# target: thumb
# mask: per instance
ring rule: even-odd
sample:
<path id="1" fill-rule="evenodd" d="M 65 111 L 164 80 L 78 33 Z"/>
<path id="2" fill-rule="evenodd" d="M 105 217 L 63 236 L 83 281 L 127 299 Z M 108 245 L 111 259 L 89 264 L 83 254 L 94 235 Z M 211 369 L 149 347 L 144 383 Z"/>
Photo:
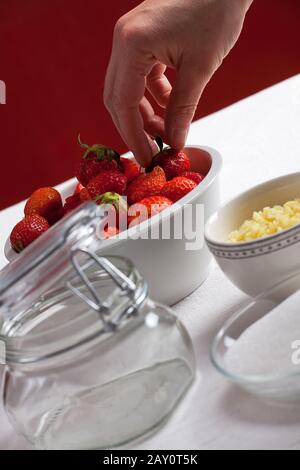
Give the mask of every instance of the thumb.
<path id="1" fill-rule="evenodd" d="M 200 70 L 186 64 L 179 69 L 175 84 L 172 89 L 166 111 L 165 122 L 166 135 L 170 146 L 178 150 L 184 147 L 191 122 L 193 118 L 203 91 L 210 77 L 209 74 L 205 74 Z"/>

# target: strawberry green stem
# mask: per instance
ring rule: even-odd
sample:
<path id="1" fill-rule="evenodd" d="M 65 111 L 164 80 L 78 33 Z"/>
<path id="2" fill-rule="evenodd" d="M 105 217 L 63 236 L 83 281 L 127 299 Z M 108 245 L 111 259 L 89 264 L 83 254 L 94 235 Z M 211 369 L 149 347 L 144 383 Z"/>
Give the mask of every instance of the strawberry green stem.
<path id="1" fill-rule="evenodd" d="M 88 157 L 88 155 L 92 153 L 92 154 L 96 155 L 97 159 L 102 161 L 105 157 L 107 155 L 111 161 L 112 160 L 114 159 L 118 162 L 120 158 L 120 157 L 119 153 L 110 148 L 105 146 L 101 144 L 95 144 L 91 146 L 88 145 L 84 143 L 82 143 L 81 139 L 80 134 L 79 134 L 77 139 L 78 143 L 81 148 L 85 149 L 85 154 L 81 157 L 84 159 Z"/>

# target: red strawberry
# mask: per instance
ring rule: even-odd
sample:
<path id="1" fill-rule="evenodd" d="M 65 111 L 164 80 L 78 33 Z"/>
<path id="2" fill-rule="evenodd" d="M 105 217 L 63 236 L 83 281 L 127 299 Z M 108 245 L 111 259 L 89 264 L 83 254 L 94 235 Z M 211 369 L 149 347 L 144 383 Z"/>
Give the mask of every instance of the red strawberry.
<path id="1" fill-rule="evenodd" d="M 37 214 L 33 214 L 26 217 L 15 226 L 12 231 L 10 237 L 11 246 L 16 252 L 20 252 L 42 234 L 48 230 L 50 226 L 45 218 Z"/>
<path id="2" fill-rule="evenodd" d="M 74 194 L 82 192 L 80 191 L 85 187 L 80 183 L 79 182 L 76 186 L 75 191 L 74 189 Z"/>
<path id="3" fill-rule="evenodd" d="M 127 203 L 123 197 L 116 193 L 112 192 L 107 192 L 95 198 L 95 202 L 100 205 L 104 205 L 109 208 L 110 206 L 112 210 L 108 210 L 108 224 L 111 228 L 111 226 L 117 227 L 122 230 L 127 230 L 127 213 L 128 207 Z"/>
<path id="4" fill-rule="evenodd" d="M 128 225 L 132 226 L 142 222 L 142 221 L 147 219 L 159 213 L 174 203 L 171 200 L 165 197 L 161 196 L 152 196 L 143 199 L 139 202 L 134 204 L 129 208 L 128 213 Z"/>
<path id="5" fill-rule="evenodd" d="M 100 236 L 101 239 L 107 239 L 117 235 L 121 232 L 120 231 L 118 228 L 110 226 L 107 225 L 104 229 L 104 230 L 101 231 Z"/>
<path id="6" fill-rule="evenodd" d="M 89 182 L 86 188 L 88 192 L 92 199 L 94 199 L 98 196 L 103 194 L 107 192 L 115 192 L 119 194 L 124 194 L 126 188 L 127 180 L 125 175 L 118 171 L 104 171 L 100 173 Z"/>
<path id="7" fill-rule="evenodd" d="M 85 188 L 84 188 L 80 191 L 79 195 L 81 202 L 91 201 L 90 200 L 92 199 L 87 189 Z"/>
<path id="8" fill-rule="evenodd" d="M 128 158 L 121 157 L 120 160 L 121 160 L 121 164 L 122 170 L 127 178 L 128 183 L 130 182 L 138 176 L 140 175 L 141 171 L 140 166 L 132 160 Z"/>
<path id="9" fill-rule="evenodd" d="M 89 182 L 92 179 L 101 172 L 109 170 L 120 170 L 120 158 L 119 154 L 112 149 L 103 145 L 99 144 L 95 144 L 91 146 L 82 143 L 78 135 L 78 143 L 85 151 L 78 168 L 76 172 L 76 176 L 79 182 L 85 187 Z"/>
<path id="10" fill-rule="evenodd" d="M 66 199 L 63 209 L 64 215 L 68 214 L 70 212 L 79 206 L 82 202 L 80 198 L 80 193 L 78 192 L 76 193 L 75 193 L 71 196 L 67 198 Z"/>
<path id="11" fill-rule="evenodd" d="M 171 180 L 166 182 L 160 194 L 170 199 L 175 202 L 183 197 L 197 186 L 195 182 L 187 178 L 182 176 L 178 176 Z"/>
<path id="12" fill-rule="evenodd" d="M 177 176 L 180 176 L 182 173 L 190 170 L 190 162 L 188 157 L 184 151 L 182 150 L 179 151 L 168 147 L 163 148 L 163 143 L 161 139 L 157 137 L 157 143 L 160 148 L 160 152 L 156 155 L 153 158 L 149 168 L 148 167 L 147 171 L 152 170 L 155 166 L 159 165 L 165 171 L 166 179 L 169 180 Z"/>
<path id="13" fill-rule="evenodd" d="M 140 175 L 131 182 L 128 186 L 126 192 L 128 199 L 129 204 L 133 204 L 140 201 L 144 198 L 156 195 L 159 195 L 166 181 L 165 173 L 161 167 L 157 166 L 149 173 Z"/>
<path id="14" fill-rule="evenodd" d="M 195 182 L 197 185 L 201 183 L 204 178 L 204 177 L 201 173 L 197 172 L 187 171 L 188 172 L 184 172 L 181 176 L 183 176 Z"/>
<path id="15" fill-rule="evenodd" d="M 53 224 L 61 218 L 63 214 L 62 202 L 62 198 L 57 190 L 51 187 L 45 187 L 36 190 L 30 197 L 27 202 L 24 209 L 25 217 L 33 214 L 37 214 L 45 218 L 51 226 Z"/>

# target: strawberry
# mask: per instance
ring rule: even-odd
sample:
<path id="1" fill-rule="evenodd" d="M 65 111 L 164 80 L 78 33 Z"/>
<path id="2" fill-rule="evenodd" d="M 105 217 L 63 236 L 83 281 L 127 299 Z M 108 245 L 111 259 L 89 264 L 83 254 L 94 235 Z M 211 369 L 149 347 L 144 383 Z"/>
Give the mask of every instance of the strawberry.
<path id="1" fill-rule="evenodd" d="M 85 202 L 91 200 L 92 200 L 92 199 L 87 189 L 85 188 L 84 188 L 80 191 L 79 195 L 81 202 Z"/>
<path id="2" fill-rule="evenodd" d="M 128 186 L 126 192 L 128 199 L 129 204 L 133 204 L 140 201 L 145 198 L 150 196 L 159 195 L 166 181 L 165 173 L 161 167 L 157 166 L 149 173 L 140 175 L 131 182 Z"/>
<path id="3" fill-rule="evenodd" d="M 147 219 L 159 213 L 174 203 L 171 200 L 165 197 L 161 196 L 152 196 L 143 199 L 139 202 L 134 204 L 129 208 L 128 213 L 128 225 L 132 226 L 142 222 L 142 221 Z"/>
<path id="4" fill-rule="evenodd" d="M 183 175 L 180 176 L 183 176 L 195 182 L 197 185 L 201 183 L 204 178 L 204 177 L 201 173 L 197 172 L 188 171 L 181 174 Z"/>
<path id="5" fill-rule="evenodd" d="M 190 162 L 188 157 L 184 151 L 182 150 L 179 151 L 168 147 L 163 148 L 163 143 L 161 139 L 157 137 L 156 141 L 160 148 L 160 152 L 154 156 L 150 165 L 147 171 L 151 171 L 154 167 L 158 165 L 164 170 L 167 180 L 171 180 L 173 178 L 182 174 L 182 173 L 190 170 Z"/>
<path id="6" fill-rule="evenodd" d="M 101 231 L 100 236 L 101 239 L 107 239 L 117 235 L 121 232 L 120 231 L 118 228 L 110 226 L 107 225 L 104 229 L 104 230 Z"/>
<path id="7" fill-rule="evenodd" d="M 182 176 L 178 176 L 169 181 L 167 181 L 161 191 L 161 195 L 166 197 L 175 202 L 183 197 L 197 186 L 195 182 L 187 178 Z"/>
<path id="8" fill-rule="evenodd" d="M 127 180 L 126 176 L 119 171 L 113 170 L 114 171 L 104 171 L 100 173 L 91 180 L 88 184 L 86 188 L 88 192 L 92 199 L 94 199 L 98 196 L 103 194 L 107 192 L 115 192 L 119 194 L 124 194 L 126 188 Z"/>
<path id="9" fill-rule="evenodd" d="M 20 252 L 42 234 L 48 230 L 50 226 L 45 218 L 37 214 L 34 214 L 27 216 L 14 227 L 11 233 L 10 238 L 11 245 L 14 250 L 19 253 Z"/>
<path id="10" fill-rule="evenodd" d="M 120 228 L 123 230 L 127 230 L 127 214 L 128 206 L 126 201 L 123 197 L 116 193 L 112 192 L 107 192 L 95 198 L 95 202 L 100 205 L 104 205 L 108 208 L 112 207 L 108 211 L 108 225 Z"/>
<path id="11" fill-rule="evenodd" d="M 74 194 L 80 193 L 81 191 L 84 187 L 81 183 L 78 183 L 76 186 L 75 191 L 74 189 Z"/>
<path id="12" fill-rule="evenodd" d="M 64 216 L 65 215 L 67 214 L 79 206 L 82 202 L 80 198 L 80 193 L 78 192 L 76 193 L 75 193 L 71 196 L 67 198 L 63 207 Z"/>
<path id="13" fill-rule="evenodd" d="M 91 146 L 82 143 L 79 134 L 78 138 L 78 142 L 81 148 L 85 149 L 85 152 L 81 159 L 81 160 L 76 172 L 76 176 L 78 180 L 83 186 L 87 186 L 90 180 L 91 180 L 101 172 L 109 170 L 120 170 L 120 157 L 118 153 L 112 149 L 103 145 L 99 144 L 95 144 Z"/>
<path id="14" fill-rule="evenodd" d="M 57 190 L 51 187 L 46 187 L 35 190 L 30 197 L 27 202 L 24 209 L 25 217 L 33 214 L 37 214 L 45 218 L 51 226 L 53 224 L 61 218 L 63 214 L 62 202 L 62 198 Z"/>
<path id="15" fill-rule="evenodd" d="M 128 183 L 130 182 L 138 176 L 141 172 L 140 166 L 132 160 L 128 158 L 121 157 L 120 160 L 121 160 L 121 164 L 122 170 L 125 175 L 127 179 Z"/>

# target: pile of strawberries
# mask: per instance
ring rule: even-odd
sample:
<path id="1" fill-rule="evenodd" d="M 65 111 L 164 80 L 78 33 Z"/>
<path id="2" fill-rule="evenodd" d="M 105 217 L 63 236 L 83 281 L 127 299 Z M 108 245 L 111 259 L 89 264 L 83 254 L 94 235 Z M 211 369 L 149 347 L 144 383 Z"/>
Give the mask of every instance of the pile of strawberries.
<path id="1" fill-rule="evenodd" d="M 69 213 L 85 201 L 91 200 L 98 204 L 104 204 L 111 209 L 114 217 L 108 217 L 108 221 L 103 230 L 103 238 L 116 235 L 121 231 L 133 226 L 152 216 L 157 214 L 183 197 L 197 186 L 205 178 L 202 174 L 191 171 L 189 159 L 184 151 L 176 151 L 169 147 L 164 148 L 160 139 L 156 140 L 161 150 L 153 158 L 149 167 L 145 170 L 132 160 L 122 157 L 112 149 L 98 144 L 91 146 L 82 143 L 79 136 L 78 141 L 84 152 L 77 169 L 76 176 L 79 182 L 74 193 L 63 202 L 60 194 L 56 189 L 49 187 L 37 189 L 30 197 L 25 206 L 24 213 L 25 217 L 13 229 L 10 236 L 11 246 L 16 252 L 20 252 L 65 215 Z"/>

